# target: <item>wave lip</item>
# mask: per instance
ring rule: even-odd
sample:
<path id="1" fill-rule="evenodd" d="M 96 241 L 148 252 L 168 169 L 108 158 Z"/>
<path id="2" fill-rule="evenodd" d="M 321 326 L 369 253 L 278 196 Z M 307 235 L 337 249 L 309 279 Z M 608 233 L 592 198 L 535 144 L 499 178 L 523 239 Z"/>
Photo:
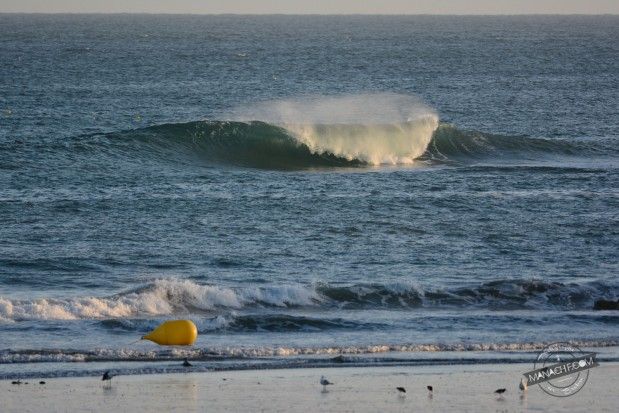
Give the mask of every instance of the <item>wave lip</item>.
<path id="1" fill-rule="evenodd" d="M 420 156 L 424 154 L 434 132 L 438 126 L 438 118 L 432 115 L 428 115 L 415 120 L 399 124 L 367 125 L 333 124 L 329 125 L 311 124 L 286 125 L 285 128 L 291 131 L 298 141 L 307 146 L 312 153 L 320 155 L 327 154 L 351 161 L 358 161 L 368 165 L 392 165 L 413 164 Z"/>
<path id="2" fill-rule="evenodd" d="M 409 164 L 424 153 L 438 125 L 438 116 L 434 110 L 413 96 L 391 93 L 369 93 L 338 96 L 307 96 L 302 99 L 293 99 L 262 102 L 248 106 L 236 108 L 232 117 L 243 120 L 258 119 L 285 128 L 301 144 L 308 148 L 314 155 L 330 155 L 350 161 L 357 161 L 368 165 Z"/>

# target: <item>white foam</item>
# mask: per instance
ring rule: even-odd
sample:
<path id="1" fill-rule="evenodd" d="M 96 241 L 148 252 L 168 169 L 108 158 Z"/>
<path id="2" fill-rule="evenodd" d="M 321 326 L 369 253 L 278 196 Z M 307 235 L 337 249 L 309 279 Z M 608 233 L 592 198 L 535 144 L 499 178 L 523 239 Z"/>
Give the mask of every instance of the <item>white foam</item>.
<path id="1" fill-rule="evenodd" d="M 0 321 L 7 322 L 33 319 L 49 320 L 146 318 L 176 314 L 205 314 L 214 316 L 230 314 L 237 310 L 255 307 L 317 307 L 328 308 L 355 303 L 361 305 L 405 308 L 418 305 L 434 307 L 459 308 L 464 305 L 482 308 L 511 303 L 521 308 L 538 308 L 559 309 L 590 308 L 596 298 L 605 297 L 613 299 L 615 287 L 611 285 L 545 283 L 541 281 L 507 281 L 457 288 L 450 290 L 437 286 L 428 291 L 415 282 L 393 282 L 382 285 L 362 284 L 343 286 L 332 286 L 318 282 L 311 284 L 249 284 L 241 286 L 203 285 L 187 280 L 173 278 L 156 280 L 135 290 L 105 297 L 40 298 L 29 300 L 22 300 L 0 297 Z M 221 318 L 214 325 L 224 323 L 229 322 Z M 379 304 L 376 299 L 377 294 L 382 299 Z"/>
<path id="2" fill-rule="evenodd" d="M 314 154 L 331 154 L 350 161 L 358 160 L 371 165 L 386 165 L 413 164 L 425 151 L 438 124 L 438 118 L 428 116 L 424 118 L 402 124 L 380 125 L 285 125 L 300 142 L 306 145 Z"/>
<path id="3" fill-rule="evenodd" d="M 359 160 L 373 165 L 390 164 L 411 164 L 425 152 L 439 123 L 438 116 L 435 111 L 415 97 L 389 93 L 378 93 L 331 97 L 307 97 L 303 99 L 264 102 L 251 106 L 237 109 L 234 116 L 243 120 L 259 120 L 280 125 L 287 129 L 299 142 L 307 146 L 313 153 L 334 155 L 349 160 Z"/>
<path id="4" fill-rule="evenodd" d="M 150 361 L 168 360 L 172 358 L 178 359 L 188 357 L 195 359 L 208 359 L 212 357 L 218 357 L 234 359 L 251 359 L 263 357 L 327 356 L 333 356 L 350 355 L 348 356 L 397 353 L 472 352 L 524 352 L 537 351 L 549 344 L 549 342 L 525 342 L 521 343 L 463 343 L 377 344 L 358 346 L 306 347 L 273 347 L 267 346 L 245 347 L 185 348 L 155 349 L 115 348 L 97 348 L 89 350 L 65 350 L 59 349 L 15 351 L 0 350 L 0 363 L 74 362 L 97 361 L 128 361 L 133 360 Z M 582 348 L 592 348 L 615 347 L 619 345 L 619 341 L 615 339 L 605 339 L 601 340 L 584 340 L 568 341 L 572 345 Z M 252 369 L 256 365 L 250 362 Z"/>
<path id="5" fill-rule="evenodd" d="M 289 306 L 304 306 L 317 304 L 321 299 L 313 288 L 300 285 L 287 285 L 251 286 L 235 289 L 223 286 L 200 285 L 188 280 L 168 279 L 159 279 L 139 290 L 106 297 L 77 297 L 62 299 L 13 300 L 0 296 L 0 320 L 6 321 L 35 319 L 58 320 L 145 317 L 185 313 L 196 310 L 206 312 L 222 308 L 234 310 L 251 305 L 263 305 L 284 307 Z"/>

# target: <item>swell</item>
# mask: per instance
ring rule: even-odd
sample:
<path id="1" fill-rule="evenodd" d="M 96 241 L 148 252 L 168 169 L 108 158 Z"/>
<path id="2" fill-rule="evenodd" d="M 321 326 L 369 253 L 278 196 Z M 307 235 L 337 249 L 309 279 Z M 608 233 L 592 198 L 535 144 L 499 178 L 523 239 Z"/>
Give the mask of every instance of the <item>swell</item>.
<path id="1" fill-rule="evenodd" d="M 434 133 L 433 137 L 421 159 L 431 161 L 453 163 L 474 163 L 480 161 L 499 161 L 553 160 L 569 158 L 583 158 L 612 157 L 619 154 L 619 149 L 614 138 L 596 138 L 584 139 L 574 138 L 570 139 L 562 138 L 555 138 L 551 139 L 522 136 L 510 136 L 463 130 L 448 124 L 441 124 Z"/>
<path id="2" fill-rule="evenodd" d="M 236 330 L 278 329 L 291 330 L 363 327 L 358 325 L 346 325 L 347 321 L 334 319 L 293 317 L 285 314 L 288 309 L 332 310 L 397 309 L 424 308 L 439 309 L 542 310 L 592 310 L 595 301 L 601 299 L 616 300 L 617 285 L 602 282 L 568 283 L 533 280 L 500 280 L 449 288 L 423 287 L 409 283 L 339 285 L 323 283 L 301 284 L 267 284 L 240 286 L 200 284 L 188 280 L 162 279 L 111 296 L 99 297 L 45 298 L 23 300 L 0 297 L 0 321 L 16 322 L 30 320 L 146 319 L 162 316 L 195 314 L 215 317 L 237 311 L 268 309 L 279 314 L 258 319 L 254 318 L 214 319 L 213 323 L 232 323 Z M 122 329 L 124 324 L 110 326 Z"/>
<path id="3" fill-rule="evenodd" d="M 53 164 L 63 159 L 72 164 L 81 159 L 104 168 L 114 165 L 118 166 L 121 158 L 130 167 L 152 162 L 196 163 L 210 165 L 225 165 L 280 170 L 290 170 L 314 168 L 358 167 L 382 165 L 432 165 L 436 164 L 513 166 L 527 165 L 529 161 L 549 162 L 561 168 L 583 167 L 569 160 L 586 161 L 603 158 L 612 163 L 619 153 L 615 138 L 564 139 L 558 138 L 549 139 L 520 136 L 510 136 L 463 130 L 448 124 L 439 124 L 436 115 L 425 115 L 406 122 L 363 124 L 272 124 L 259 121 L 199 121 L 184 123 L 172 123 L 112 133 L 81 136 L 69 139 L 51 139 L 29 142 L 4 142 L 0 144 L 0 153 L 17 154 L 5 160 L 0 154 L 0 166 L 10 167 L 10 162 L 17 169 L 32 162 L 32 156 L 21 152 L 30 151 L 36 154 L 36 159 L 42 156 L 55 157 Z M 596 169 L 601 165 L 591 162 Z"/>
<path id="4" fill-rule="evenodd" d="M 258 121 L 244 122 L 231 121 L 193 122 L 182 124 L 167 124 L 131 131 L 107 135 L 111 142 L 121 145 L 135 143 L 159 154 L 179 151 L 195 155 L 201 160 L 216 163 L 268 169 L 296 169 L 316 167 L 350 167 L 366 165 L 382 165 L 411 164 L 424 153 L 438 123 L 437 117 L 431 115 L 407 122 L 388 124 L 297 124 L 277 125 Z"/>
<path id="5" fill-rule="evenodd" d="M 131 131 L 106 135 L 112 142 L 120 145 L 133 144 L 135 149 L 151 151 L 160 156 L 191 156 L 201 162 L 205 161 L 209 163 L 268 169 L 299 169 L 315 167 L 363 166 L 363 161 L 353 158 L 347 159 L 328 152 L 312 152 L 309 147 L 296 140 L 292 134 L 283 127 L 262 122 L 205 121 L 179 124 L 167 124 Z M 150 148 L 142 148 L 146 144 Z"/>
<path id="6" fill-rule="evenodd" d="M 393 124 L 341 124 L 277 125 L 257 121 L 247 122 L 209 121 L 162 125 L 131 131 L 106 135 L 112 142 L 120 145 L 135 144 L 137 150 L 153 151 L 162 156 L 174 156 L 180 153 L 189 154 L 207 162 L 268 169 L 299 169 L 317 167 L 347 167 L 446 163 L 450 164 L 501 163 L 505 161 L 554 160 L 577 158 L 615 157 L 619 152 L 614 138 L 584 139 L 550 139 L 521 136 L 509 136 L 462 130 L 447 124 L 438 124 L 437 118 L 429 116 L 408 122 Z"/>

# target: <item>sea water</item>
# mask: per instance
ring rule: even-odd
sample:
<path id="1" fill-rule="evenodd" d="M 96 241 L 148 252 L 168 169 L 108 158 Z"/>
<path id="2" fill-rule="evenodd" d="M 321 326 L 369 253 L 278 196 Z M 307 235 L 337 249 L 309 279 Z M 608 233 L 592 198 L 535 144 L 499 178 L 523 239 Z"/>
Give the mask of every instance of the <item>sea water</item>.
<path id="1" fill-rule="evenodd" d="M 120 374 L 180 370 L 178 359 L 189 355 L 198 369 L 349 364 L 511 361 L 533 360 L 542 343 L 567 341 L 599 351 L 619 343 L 619 317 L 615 312 L 593 310 L 596 300 L 618 300 L 619 183 L 619 83 L 619 18 L 615 16 L 530 16 L 526 17 L 35 15 L 0 15 L 0 378 L 94 374 L 110 367 Z M 191 318 L 199 328 L 199 339 L 192 348 L 166 348 L 136 340 L 166 319 Z"/>

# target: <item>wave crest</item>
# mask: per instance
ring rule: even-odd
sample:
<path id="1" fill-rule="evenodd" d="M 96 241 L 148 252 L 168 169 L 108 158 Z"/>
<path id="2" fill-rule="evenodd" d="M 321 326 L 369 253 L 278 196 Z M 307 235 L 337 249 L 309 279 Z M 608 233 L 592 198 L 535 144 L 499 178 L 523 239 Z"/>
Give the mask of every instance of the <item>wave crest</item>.
<path id="1" fill-rule="evenodd" d="M 211 285 L 200 285 L 188 280 L 161 279 L 134 290 L 107 297 L 81 297 L 62 299 L 43 298 L 32 300 L 12 300 L 0 297 L 0 320 L 55 319 L 63 320 L 84 319 L 149 317 L 164 315 L 213 312 L 218 309 L 239 309 L 250 306 L 258 306 L 279 307 L 313 305 L 320 300 L 316 292 L 301 285 L 277 285 L 261 287 L 234 288 Z"/>
<path id="2" fill-rule="evenodd" d="M 436 130 L 425 152 L 421 158 L 442 163 L 446 162 L 469 163 L 478 161 L 529 160 L 552 160 L 558 157 L 598 157 L 613 156 L 617 154 L 616 139 L 611 138 L 585 139 L 566 139 L 556 138 L 552 139 L 521 136 L 510 136 L 463 130 L 449 124 L 441 124 Z"/>
<path id="3" fill-rule="evenodd" d="M 258 119 L 285 128 L 300 143 L 309 149 L 313 155 L 330 155 L 350 161 L 356 161 L 371 165 L 383 165 L 410 164 L 424 153 L 438 125 L 438 114 L 415 96 L 390 93 L 373 93 L 338 96 L 308 96 L 302 99 L 267 101 L 235 109 L 233 118 L 244 120 Z"/>
<path id="4" fill-rule="evenodd" d="M 308 147 L 311 152 L 319 155 L 328 154 L 351 161 L 358 161 L 373 166 L 385 165 L 413 164 L 426 150 L 438 125 L 438 118 L 431 115 L 419 119 L 399 124 L 373 125 L 290 125 L 286 126 L 301 143 Z"/>
<path id="5" fill-rule="evenodd" d="M 282 285 L 278 284 L 238 286 L 203 285 L 187 280 L 161 279 L 132 290 L 106 297 L 43 298 L 31 300 L 16 300 L 0 297 L 0 320 L 11 321 L 46 319 L 66 320 L 81 319 L 129 319 L 188 314 L 206 314 L 213 315 L 254 308 L 268 308 L 284 310 L 288 308 L 311 307 L 324 309 L 407 308 L 470 308 L 505 309 L 556 309 L 560 310 L 591 309 L 596 299 L 616 299 L 616 286 L 595 282 L 583 284 L 552 282 L 537 280 L 505 280 L 485 282 L 478 285 L 456 287 L 448 289 L 434 288 L 424 288 L 412 283 L 337 285 L 323 283 Z M 249 319 L 234 322 L 249 323 L 255 322 Z M 311 326 L 312 321 L 304 320 L 302 324 Z M 283 320 L 294 323 L 300 320 Z"/>
<path id="6" fill-rule="evenodd" d="M 279 125 L 256 121 L 201 121 L 178 124 L 167 124 L 105 135 L 102 140 L 93 139 L 89 145 L 99 152 L 101 145 L 120 154 L 130 153 L 131 161 L 135 161 L 135 156 L 150 159 L 155 158 L 180 162 L 192 161 L 266 169 L 291 170 L 312 168 L 355 167 L 374 165 L 420 164 L 429 166 L 433 164 L 472 165 L 518 165 L 524 161 L 547 162 L 564 168 L 575 164 L 565 159 L 584 160 L 586 165 L 601 166 L 609 162 L 592 162 L 596 159 L 613 161 L 618 153 L 615 139 L 550 139 L 500 135 L 461 130 L 451 125 L 437 123 L 439 119 L 431 115 L 425 115 L 402 123 L 350 124 L 295 124 Z"/>

